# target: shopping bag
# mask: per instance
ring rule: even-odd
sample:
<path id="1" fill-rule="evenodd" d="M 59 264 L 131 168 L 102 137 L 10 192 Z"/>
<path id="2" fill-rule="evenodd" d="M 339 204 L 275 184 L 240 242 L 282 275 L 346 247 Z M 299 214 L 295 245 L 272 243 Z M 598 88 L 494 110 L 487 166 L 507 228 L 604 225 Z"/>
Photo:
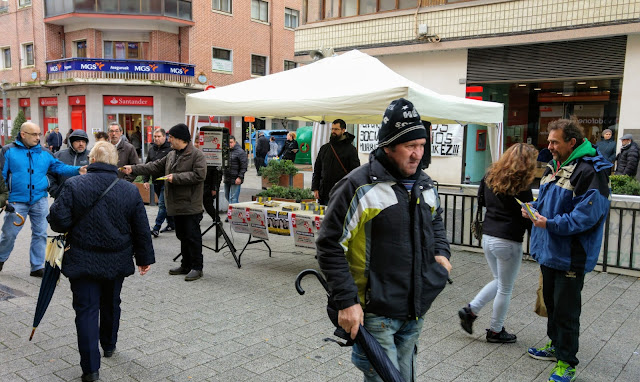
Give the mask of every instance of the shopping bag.
<path id="1" fill-rule="evenodd" d="M 548 317 L 546 306 L 544 302 L 543 293 L 543 279 L 542 272 L 540 272 L 539 277 L 539 286 L 538 286 L 536 294 L 537 294 L 534 310 L 535 313 L 542 317 Z"/>

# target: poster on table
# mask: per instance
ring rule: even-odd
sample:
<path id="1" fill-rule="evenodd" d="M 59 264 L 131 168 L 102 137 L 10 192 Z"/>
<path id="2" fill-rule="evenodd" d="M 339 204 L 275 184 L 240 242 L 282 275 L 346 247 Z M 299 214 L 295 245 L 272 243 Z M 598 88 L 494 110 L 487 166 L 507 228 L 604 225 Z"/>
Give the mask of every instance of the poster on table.
<path id="1" fill-rule="evenodd" d="M 250 233 L 250 228 L 248 223 L 249 213 L 246 208 L 237 208 L 230 205 L 227 214 L 231 228 L 234 231 L 238 233 L 243 233 L 247 234 Z"/>
<path id="2" fill-rule="evenodd" d="M 432 125 L 431 130 L 431 156 L 440 156 L 444 157 L 451 156 L 461 156 L 464 130 L 463 126 L 459 124 L 441 124 L 439 125 Z"/>
<path id="3" fill-rule="evenodd" d="M 377 148 L 378 144 L 378 132 L 381 126 L 380 124 L 360 124 L 358 128 L 358 152 L 362 154 L 367 154 L 373 151 Z"/>
<path id="4" fill-rule="evenodd" d="M 298 247 L 312 248 L 316 248 L 315 242 L 316 228 L 315 218 L 318 217 L 297 214 L 293 213 L 291 217 L 291 224 L 294 236 L 294 245 Z"/>
<path id="5" fill-rule="evenodd" d="M 267 224 L 268 232 L 273 234 L 289 236 L 291 235 L 289 224 L 289 212 L 271 210 L 267 210 Z"/>
<path id="6" fill-rule="evenodd" d="M 265 219 L 265 214 L 263 210 L 259 209 L 255 209 L 247 208 L 249 216 L 248 221 L 250 234 L 254 237 L 259 239 L 268 240 L 268 233 L 266 224 Z"/>

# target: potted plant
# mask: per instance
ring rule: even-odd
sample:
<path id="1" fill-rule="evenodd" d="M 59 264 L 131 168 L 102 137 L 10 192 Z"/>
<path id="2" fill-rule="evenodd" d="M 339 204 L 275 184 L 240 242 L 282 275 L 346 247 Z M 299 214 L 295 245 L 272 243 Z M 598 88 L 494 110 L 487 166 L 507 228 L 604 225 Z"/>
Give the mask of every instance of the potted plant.
<path id="1" fill-rule="evenodd" d="M 299 188 L 304 188 L 304 177 L 290 160 L 271 160 L 268 165 L 260 169 L 260 174 L 262 177 L 262 188 L 265 189 L 273 185 L 288 186 Z"/>
<path id="2" fill-rule="evenodd" d="M 306 188 L 306 189 L 294 187 L 287 187 L 275 185 L 267 189 L 266 189 L 254 196 L 254 201 L 256 196 L 269 197 L 273 200 L 285 201 L 294 202 L 310 202 L 315 201 L 314 195 L 310 188 Z"/>

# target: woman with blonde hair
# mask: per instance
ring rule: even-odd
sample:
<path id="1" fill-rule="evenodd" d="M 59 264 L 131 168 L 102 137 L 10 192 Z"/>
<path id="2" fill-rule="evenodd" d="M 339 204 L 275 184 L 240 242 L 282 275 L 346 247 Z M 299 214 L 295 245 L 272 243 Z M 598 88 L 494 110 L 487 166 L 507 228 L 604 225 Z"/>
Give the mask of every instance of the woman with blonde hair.
<path id="1" fill-rule="evenodd" d="M 289 160 L 294 161 L 299 148 L 298 142 L 296 140 L 297 136 L 295 132 L 289 132 L 287 135 L 287 139 L 284 145 L 279 154 L 281 160 Z"/>
<path id="2" fill-rule="evenodd" d="M 471 335 L 473 323 L 481 309 L 490 301 L 494 300 L 490 327 L 487 331 L 486 338 L 488 342 L 499 343 L 516 343 L 516 335 L 508 333 L 503 326 L 510 302 L 511 295 L 522 261 L 522 243 L 525 230 L 530 229 L 531 221 L 522 217 L 521 207 L 516 198 L 523 202 L 533 201 L 530 185 L 533 181 L 538 151 L 531 145 L 518 142 L 508 149 L 498 161 L 491 166 L 481 182 L 478 192 L 479 208 L 486 207 L 486 211 L 483 227 L 482 247 L 494 279 L 483 288 L 468 305 L 459 310 L 462 328 Z"/>

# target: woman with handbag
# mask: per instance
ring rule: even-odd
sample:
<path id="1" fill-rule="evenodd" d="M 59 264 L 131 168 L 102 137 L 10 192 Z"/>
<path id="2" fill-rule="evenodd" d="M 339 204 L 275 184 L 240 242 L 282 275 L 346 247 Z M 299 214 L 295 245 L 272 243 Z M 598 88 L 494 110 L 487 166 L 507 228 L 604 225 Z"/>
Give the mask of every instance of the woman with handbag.
<path id="1" fill-rule="evenodd" d="M 486 213 L 482 229 L 482 245 L 486 259 L 494 279 L 485 286 L 468 305 L 459 310 L 462 328 L 471 335 L 473 323 L 481 309 L 490 301 L 494 300 L 490 327 L 487 331 L 486 338 L 489 343 L 516 343 L 516 335 L 508 333 L 503 326 L 510 302 L 511 295 L 522 261 L 522 243 L 525 230 L 530 229 L 531 221 L 522 217 L 521 206 L 516 198 L 525 203 L 534 200 L 530 187 L 533 180 L 538 152 L 532 145 L 517 142 L 507 150 L 498 161 L 491 166 L 481 182 L 478 192 L 479 208 L 486 207 Z"/>
<path id="2" fill-rule="evenodd" d="M 100 357 L 99 343 L 103 349 L 105 357 L 111 357 L 115 351 L 120 319 L 120 294 L 124 278 L 135 273 L 134 258 L 140 274 L 144 275 L 155 261 L 147 215 L 140 194 L 134 185 L 125 181 L 118 182 L 116 163 L 118 158 L 115 146 L 108 142 L 98 142 L 91 151 L 86 176 L 69 178 L 63 185 L 59 195 L 51 207 L 48 219 L 53 231 L 67 234 L 67 245 L 62 263 L 62 273 L 69 278 L 73 297 L 73 307 L 76 313 L 76 324 L 81 367 L 83 372 L 82 382 L 99 380 Z"/>

